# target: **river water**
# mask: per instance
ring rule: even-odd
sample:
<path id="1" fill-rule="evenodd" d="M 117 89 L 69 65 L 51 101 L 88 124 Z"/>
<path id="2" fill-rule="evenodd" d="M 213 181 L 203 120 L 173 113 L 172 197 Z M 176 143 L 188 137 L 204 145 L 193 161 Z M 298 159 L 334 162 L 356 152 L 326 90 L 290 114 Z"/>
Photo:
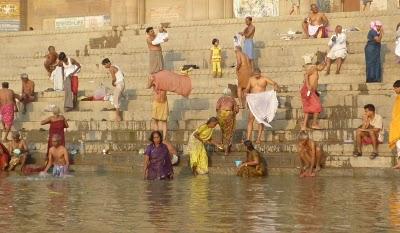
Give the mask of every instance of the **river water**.
<path id="1" fill-rule="evenodd" d="M 189 175 L 181 175 L 172 181 L 160 181 L 148 182 L 133 174 L 109 173 L 77 173 L 72 177 L 62 179 L 16 176 L 0 176 L 0 232 L 143 232 L 293 232 L 309 233 L 316 232 L 400 232 L 400 182 L 395 179 L 374 178 L 324 177 L 305 179 L 289 176 L 273 176 L 263 179 L 244 179 L 233 176 L 214 175 L 193 177 Z"/>

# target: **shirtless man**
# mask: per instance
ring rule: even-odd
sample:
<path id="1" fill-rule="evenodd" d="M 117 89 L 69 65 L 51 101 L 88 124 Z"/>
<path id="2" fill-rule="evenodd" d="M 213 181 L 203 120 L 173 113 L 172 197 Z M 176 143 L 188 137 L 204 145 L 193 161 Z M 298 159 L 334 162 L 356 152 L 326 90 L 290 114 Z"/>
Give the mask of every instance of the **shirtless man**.
<path id="1" fill-rule="evenodd" d="M 253 76 L 250 79 L 247 87 L 245 90 L 245 94 L 250 93 L 260 93 L 265 92 L 268 85 L 268 84 L 273 85 L 274 90 L 279 90 L 279 87 L 277 83 L 268 78 L 261 75 L 261 71 L 258 69 L 256 69 Z M 252 137 L 253 125 L 255 118 L 255 117 L 251 111 L 249 111 L 248 120 L 247 131 L 247 135 L 246 139 L 250 141 Z M 256 142 L 258 144 L 262 143 L 261 142 L 261 138 L 263 131 L 263 124 L 259 123 L 258 128 L 258 134 Z"/>
<path id="2" fill-rule="evenodd" d="M 311 11 L 308 17 L 303 21 L 302 26 L 304 34 L 304 38 L 327 38 L 327 34 L 325 31 L 325 27 L 327 27 L 329 22 L 327 18 L 324 13 L 320 13 L 316 4 L 311 4 Z"/>
<path id="3" fill-rule="evenodd" d="M 167 121 L 169 113 L 168 101 L 167 96 L 167 92 L 162 90 L 155 90 L 155 86 L 154 85 L 153 80 L 150 76 L 148 83 L 148 88 L 154 87 L 153 88 L 153 93 L 152 114 L 152 130 L 155 131 L 161 131 L 163 134 L 163 140 L 166 140 L 167 128 Z"/>
<path id="4" fill-rule="evenodd" d="M 253 70 L 251 62 L 249 58 L 242 52 L 242 48 L 240 46 L 236 46 L 235 49 L 236 57 L 237 59 L 236 70 L 238 82 L 237 90 L 237 94 L 239 101 L 239 107 L 243 110 L 245 105 L 245 101 L 244 94 L 243 93 L 247 86 L 249 81 L 249 79 L 252 75 L 253 74 Z"/>
<path id="5" fill-rule="evenodd" d="M 14 170 L 17 165 L 21 164 L 21 171 L 22 171 L 26 163 L 27 158 L 29 153 L 27 145 L 25 141 L 26 140 L 21 139 L 20 133 L 15 131 L 12 135 L 12 140 L 9 144 L 8 146 L 8 150 L 12 157 L 11 158 L 8 170 L 10 171 Z"/>
<path id="6" fill-rule="evenodd" d="M 156 41 L 157 34 L 155 32 L 153 27 L 147 27 L 146 30 L 147 37 L 146 40 L 148 46 L 149 52 L 149 73 L 151 74 L 156 73 L 164 69 L 164 61 L 162 53 L 161 43 L 168 41 L 168 38 L 163 38 L 163 40 L 161 41 Z M 164 33 L 165 36 L 166 34 L 166 30 L 162 27 L 161 26 L 159 33 Z"/>
<path id="7" fill-rule="evenodd" d="M 9 84 L 8 82 L 4 82 L 2 83 L 2 87 L 0 90 L 0 114 L 2 117 L 2 121 L 3 127 L 6 131 L 2 141 L 6 141 L 12 125 L 14 120 L 14 109 L 16 106 L 15 99 L 21 99 L 19 95 L 15 94 L 13 90 L 9 89 Z"/>
<path id="8" fill-rule="evenodd" d="M 61 139 L 60 135 L 55 134 L 52 138 L 52 145 L 53 145 L 49 150 L 49 159 L 46 167 L 43 172 L 41 172 L 42 175 L 47 173 L 48 169 L 52 166 L 54 165 L 53 170 L 53 176 L 58 177 L 62 177 L 68 173 L 69 161 L 69 156 L 67 151 L 65 147 L 60 143 Z"/>
<path id="9" fill-rule="evenodd" d="M 319 76 L 319 72 L 325 68 L 326 64 L 325 62 L 321 64 L 306 66 L 306 71 L 304 75 L 304 83 L 302 88 L 300 92 L 303 106 L 304 118 L 303 125 L 302 123 L 301 130 L 303 131 L 307 129 L 308 119 L 310 114 L 314 115 L 313 116 L 313 120 L 311 128 L 314 129 L 321 129 L 317 121 L 319 113 L 322 111 L 322 106 L 320 101 L 319 94 L 317 91 Z"/>
<path id="10" fill-rule="evenodd" d="M 102 61 L 102 65 L 108 70 L 111 75 L 112 81 L 112 85 L 115 87 L 113 95 L 113 104 L 116 110 L 116 121 L 121 121 L 122 119 L 122 112 L 120 111 L 121 99 L 122 96 L 125 89 L 124 74 L 120 68 L 118 66 L 111 64 L 111 61 L 107 58 L 106 58 Z"/>
<path id="11" fill-rule="evenodd" d="M 44 63 L 44 66 L 48 73 L 48 74 L 50 78 L 51 74 L 56 67 L 57 65 L 58 54 L 57 53 L 54 46 L 49 46 L 48 49 L 48 53 L 45 57 L 46 59 Z"/>
<path id="12" fill-rule="evenodd" d="M 322 152 L 321 147 L 317 145 L 317 143 L 313 141 L 315 140 L 310 139 L 307 133 L 303 131 L 301 131 L 298 138 L 298 143 L 297 147 L 301 163 L 300 177 L 313 176 L 315 176 L 315 172 L 316 172 L 320 171 L 321 167 L 321 156 Z"/>
<path id="13" fill-rule="evenodd" d="M 21 74 L 22 88 L 22 92 L 20 101 L 22 102 L 23 106 L 22 114 L 25 114 L 26 112 L 26 106 L 27 104 L 32 102 L 35 100 L 35 96 L 34 91 L 35 85 L 33 81 L 31 80 L 29 80 L 28 76 L 26 73 L 22 73 L 24 74 Z"/>
<path id="14" fill-rule="evenodd" d="M 245 39 L 243 45 L 243 52 L 247 55 L 250 60 L 250 62 L 253 70 L 254 66 L 254 57 L 255 59 L 254 44 L 253 39 L 255 32 L 255 27 L 252 23 L 252 17 L 246 17 L 245 22 L 247 26 L 246 27 L 243 31 L 239 33 L 240 35 L 245 37 Z"/>

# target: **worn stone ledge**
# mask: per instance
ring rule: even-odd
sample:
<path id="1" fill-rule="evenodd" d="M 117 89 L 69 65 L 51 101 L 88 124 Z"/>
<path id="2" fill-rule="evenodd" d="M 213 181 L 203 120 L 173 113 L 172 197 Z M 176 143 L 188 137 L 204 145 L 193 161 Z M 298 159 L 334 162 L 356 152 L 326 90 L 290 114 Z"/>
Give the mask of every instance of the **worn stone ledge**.
<path id="1" fill-rule="evenodd" d="M 318 179 L 318 177 L 337 177 L 360 178 L 372 177 L 387 178 L 391 178 L 395 177 L 400 178 L 400 171 L 389 168 L 328 168 L 320 170 L 316 177 L 306 179 Z M 98 172 L 96 173 L 117 172 L 129 173 L 133 176 L 141 176 L 142 168 L 138 166 L 136 167 L 103 166 L 87 165 L 72 165 L 71 168 L 75 171 L 77 176 L 82 172 Z M 268 170 L 268 176 L 298 176 L 300 170 L 296 168 L 272 168 Z M 225 175 L 236 176 L 236 168 L 233 167 L 229 168 L 219 168 L 209 167 L 209 175 Z M 191 176 L 190 168 L 186 167 L 174 167 L 175 179 L 180 179 L 178 177 Z M 266 182 L 269 180 L 266 178 Z"/>

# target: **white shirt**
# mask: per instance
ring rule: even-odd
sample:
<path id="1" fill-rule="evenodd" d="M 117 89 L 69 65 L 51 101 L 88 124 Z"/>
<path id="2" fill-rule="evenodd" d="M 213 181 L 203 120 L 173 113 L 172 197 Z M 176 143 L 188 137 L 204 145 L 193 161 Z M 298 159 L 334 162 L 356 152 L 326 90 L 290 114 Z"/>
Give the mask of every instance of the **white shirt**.
<path id="1" fill-rule="evenodd" d="M 375 128 L 376 128 L 380 129 L 378 139 L 381 142 L 383 142 L 384 134 L 383 124 L 383 120 L 382 116 L 378 115 L 380 114 L 375 114 L 374 118 L 370 121 L 370 125 L 371 125 Z"/>
<path id="2" fill-rule="evenodd" d="M 112 65 L 118 69 L 119 70 L 115 73 L 116 81 L 115 83 L 119 83 L 124 82 L 124 75 L 122 71 L 118 66 L 114 65 Z"/>
<path id="3" fill-rule="evenodd" d="M 76 67 L 74 64 L 73 65 L 70 58 L 68 58 L 68 64 L 65 64 L 63 61 L 64 73 L 65 77 L 69 75 L 75 71 Z"/>
<path id="4" fill-rule="evenodd" d="M 333 51 L 335 51 L 343 49 L 347 50 L 347 42 L 346 44 L 347 38 L 345 33 L 341 33 L 337 35 L 336 34 L 332 36 L 330 40 L 329 41 L 328 46 L 332 48 L 330 49 Z M 333 37 L 336 37 L 336 41 L 334 43 L 332 40 Z"/>

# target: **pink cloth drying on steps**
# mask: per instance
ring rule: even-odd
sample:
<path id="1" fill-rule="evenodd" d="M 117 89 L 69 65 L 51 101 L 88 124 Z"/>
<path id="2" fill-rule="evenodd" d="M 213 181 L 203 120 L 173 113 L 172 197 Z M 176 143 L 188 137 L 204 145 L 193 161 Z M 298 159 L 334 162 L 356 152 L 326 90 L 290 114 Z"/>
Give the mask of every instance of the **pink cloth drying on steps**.
<path id="1" fill-rule="evenodd" d="M 192 89 L 191 78 L 185 75 L 176 74 L 176 73 L 170 71 L 164 70 L 159 71 L 159 72 L 152 74 L 153 79 L 153 83 L 156 91 L 159 90 L 167 91 L 176 93 L 177 94 L 182 96 L 187 97 L 190 95 Z"/>

